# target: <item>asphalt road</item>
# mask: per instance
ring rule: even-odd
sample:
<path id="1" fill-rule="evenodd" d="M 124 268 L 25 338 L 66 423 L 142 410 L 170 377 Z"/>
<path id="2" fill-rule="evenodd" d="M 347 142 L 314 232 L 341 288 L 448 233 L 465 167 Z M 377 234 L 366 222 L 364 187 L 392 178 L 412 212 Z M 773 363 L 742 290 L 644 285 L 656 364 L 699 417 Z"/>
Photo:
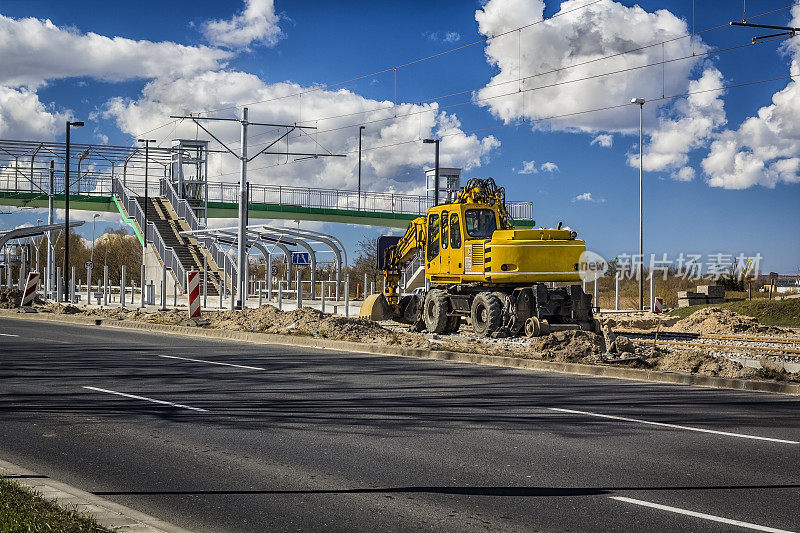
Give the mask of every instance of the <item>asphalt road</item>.
<path id="1" fill-rule="evenodd" d="M 797 530 L 800 526 L 800 399 L 786 396 L 634 382 L 443 362 L 150 334 L 103 327 L 77 326 L 0 318 L 0 457 L 184 527 L 204 531 L 666 531 Z"/>

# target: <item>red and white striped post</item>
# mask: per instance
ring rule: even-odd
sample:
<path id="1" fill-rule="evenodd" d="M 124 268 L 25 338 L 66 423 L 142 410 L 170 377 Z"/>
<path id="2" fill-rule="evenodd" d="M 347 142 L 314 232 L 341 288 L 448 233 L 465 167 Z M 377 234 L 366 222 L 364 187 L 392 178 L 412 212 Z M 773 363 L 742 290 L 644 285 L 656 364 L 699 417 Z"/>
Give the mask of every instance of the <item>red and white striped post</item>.
<path id="1" fill-rule="evenodd" d="M 22 300 L 20 306 L 23 307 L 30 306 L 33 302 L 37 292 L 41 278 L 40 273 L 31 271 L 28 275 Z"/>
<path id="2" fill-rule="evenodd" d="M 199 282 L 200 280 L 199 271 L 192 271 L 187 272 L 187 291 L 189 299 L 189 314 L 190 318 L 199 318 L 201 315 Z"/>

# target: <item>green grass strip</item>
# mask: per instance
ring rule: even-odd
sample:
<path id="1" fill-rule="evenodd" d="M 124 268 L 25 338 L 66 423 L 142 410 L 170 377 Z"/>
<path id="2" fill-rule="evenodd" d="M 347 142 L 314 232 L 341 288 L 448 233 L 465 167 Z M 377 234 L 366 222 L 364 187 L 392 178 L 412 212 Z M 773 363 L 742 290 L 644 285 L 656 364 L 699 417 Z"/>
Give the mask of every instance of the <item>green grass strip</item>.
<path id="1" fill-rule="evenodd" d="M 722 307 L 740 314 L 756 318 L 761 324 L 766 325 L 788 327 L 800 327 L 800 297 L 783 300 L 769 300 L 737 301 L 720 304 L 713 304 L 699 305 L 675 309 L 668 314 L 684 318 L 701 308 L 708 307 Z"/>
<path id="2" fill-rule="evenodd" d="M 48 501 L 35 493 L 25 489 L 15 482 L 0 478 L 0 531 L 7 532 L 44 532 L 83 533 L 87 532 L 96 533 L 110 533 L 111 530 L 101 526 L 91 517 L 81 512 L 64 508 L 53 501 Z"/>

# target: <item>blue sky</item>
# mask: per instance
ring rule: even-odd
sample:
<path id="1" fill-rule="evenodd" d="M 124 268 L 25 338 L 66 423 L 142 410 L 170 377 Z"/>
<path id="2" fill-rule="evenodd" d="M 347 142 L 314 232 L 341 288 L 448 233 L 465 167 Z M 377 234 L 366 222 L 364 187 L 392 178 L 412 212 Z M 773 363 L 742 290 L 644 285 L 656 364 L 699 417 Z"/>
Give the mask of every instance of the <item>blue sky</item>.
<path id="1" fill-rule="evenodd" d="M 696 95 L 645 104 L 645 251 L 676 257 L 680 253 L 763 255 L 762 269 L 791 273 L 800 269 L 800 176 L 799 90 L 787 75 L 800 73 L 795 59 L 800 38 L 745 46 L 758 31 L 727 26 L 700 34 L 695 41 L 675 39 L 685 30 L 711 28 L 742 18 L 742 2 L 697 2 L 693 17 L 692 0 L 628 2 L 573 0 L 566 2 L 531 0 L 342 3 L 256 0 L 246 2 L 64 2 L 4 0 L 0 5 L 0 57 L 15 58 L 0 82 L 0 138 L 63 139 L 63 118 L 86 119 L 88 127 L 75 132 L 75 141 L 131 145 L 134 134 L 168 122 L 169 114 L 252 102 L 362 76 L 360 80 L 309 93 L 308 97 L 250 106 L 251 121 L 309 120 L 365 111 L 347 118 L 322 121 L 321 127 L 342 128 L 319 136 L 320 143 L 342 153 L 353 149 L 360 120 L 368 123 L 364 146 L 403 145 L 373 150 L 365 158 L 365 189 L 419 192 L 423 167 L 432 165 L 432 149 L 413 139 L 443 133 L 443 164 L 465 167 L 464 177 L 491 176 L 507 188 L 509 199 L 533 201 L 536 222 L 550 227 L 561 221 L 578 231 L 591 249 L 609 258 L 637 248 L 638 164 L 638 106 L 626 106 L 603 112 L 583 112 L 642 96 L 649 100 L 692 91 Z M 323 187 L 355 188 L 355 157 L 342 161 L 267 168 L 251 174 L 258 183 L 303 183 Z M 459 50 L 398 69 L 396 98 L 401 111 L 427 111 L 418 119 L 370 121 L 388 117 L 364 112 L 395 99 L 395 73 L 369 74 L 462 46 Z M 779 10 L 751 21 L 782 25 L 800 19 L 800 10 L 783 9 L 787 1 L 747 1 L 747 16 Z M 322 230 L 342 234 L 349 243 L 385 230 L 326 224 Z M 18 211 L 0 216 L 2 228 L 34 222 L 42 213 Z M 491 83 L 525 88 L 526 103 L 515 97 L 497 98 Z M 654 44 L 645 51 L 574 68 L 575 63 Z M 236 181 L 234 160 L 217 163 L 219 179 Z M 550 20 L 471 46 L 463 46 L 538 21 L 542 14 Z M 94 41 L 89 34 L 135 40 L 133 44 Z M 712 89 L 779 77 L 783 79 L 720 91 Z M 673 62 L 622 73 L 625 68 L 661 61 L 662 57 Z M 168 142 L 172 127 L 154 130 L 153 138 Z M 599 73 L 607 74 L 594 81 L 564 82 Z M 12 45 L 1 36 L 24 36 Z M 694 49 L 698 58 L 676 60 Z M 533 120 L 576 113 L 560 120 Z M 225 139 L 236 139 L 235 130 L 226 130 Z M 24 93 L 26 105 L 14 104 Z M 734 47 L 725 53 L 702 53 Z M 45 18 L 55 27 L 44 30 Z"/>

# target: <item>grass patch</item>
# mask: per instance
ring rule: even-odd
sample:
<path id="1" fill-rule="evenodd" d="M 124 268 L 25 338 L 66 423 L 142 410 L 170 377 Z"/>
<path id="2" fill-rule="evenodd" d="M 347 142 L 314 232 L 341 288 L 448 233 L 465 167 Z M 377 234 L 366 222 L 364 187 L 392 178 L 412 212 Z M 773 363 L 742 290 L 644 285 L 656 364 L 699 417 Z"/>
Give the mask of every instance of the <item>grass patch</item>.
<path id="1" fill-rule="evenodd" d="M 712 306 L 726 308 L 740 314 L 756 318 L 758 322 L 764 325 L 790 327 L 800 327 L 800 298 L 794 298 L 783 300 L 761 300 L 728 302 L 721 304 L 711 304 L 692 306 L 673 310 L 668 314 L 681 318 L 685 318 L 699 309 Z"/>
<path id="2" fill-rule="evenodd" d="M 91 517 L 83 513 L 61 507 L 53 501 L 49 501 L 36 494 L 21 487 L 18 483 L 0 478 L 0 531 L 19 532 L 109 533 L 112 531 L 101 526 Z"/>

